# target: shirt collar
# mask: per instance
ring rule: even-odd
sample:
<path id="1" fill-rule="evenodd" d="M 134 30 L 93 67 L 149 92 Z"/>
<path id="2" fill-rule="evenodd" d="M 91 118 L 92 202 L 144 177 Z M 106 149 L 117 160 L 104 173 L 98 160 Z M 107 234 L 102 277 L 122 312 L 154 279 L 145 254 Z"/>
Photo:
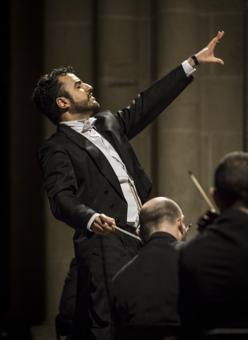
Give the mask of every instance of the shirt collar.
<path id="1" fill-rule="evenodd" d="M 89 119 L 73 120 L 67 121 L 63 121 L 59 123 L 62 124 L 63 124 L 68 126 L 72 128 L 78 132 L 81 133 L 83 133 L 89 130 L 93 127 L 96 120 L 96 118 L 94 117 L 90 117 Z"/>

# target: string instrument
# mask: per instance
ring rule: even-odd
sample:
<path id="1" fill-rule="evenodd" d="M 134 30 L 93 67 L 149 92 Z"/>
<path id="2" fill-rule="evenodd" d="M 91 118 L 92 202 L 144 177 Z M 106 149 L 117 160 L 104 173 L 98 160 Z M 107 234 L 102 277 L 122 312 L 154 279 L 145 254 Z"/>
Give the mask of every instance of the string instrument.
<path id="1" fill-rule="evenodd" d="M 188 173 L 193 183 L 204 200 L 209 208 L 204 214 L 204 215 L 199 218 L 197 222 L 198 230 L 198 231 L 202 231 L 208 225 L 213 223 L 217 216 L 218 218 L 219 214 L 216 209 L 214 205 L 209 198 L 197 179 L 196 178 L 194 174 L 189 169 Z"/>

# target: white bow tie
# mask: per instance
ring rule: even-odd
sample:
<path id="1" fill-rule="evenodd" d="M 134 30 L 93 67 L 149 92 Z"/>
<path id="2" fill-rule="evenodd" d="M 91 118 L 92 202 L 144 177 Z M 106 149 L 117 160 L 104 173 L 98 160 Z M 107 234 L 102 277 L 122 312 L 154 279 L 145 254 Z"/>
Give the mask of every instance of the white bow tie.
<path id="1" fill-rule="evenodd" d="M 94 122 L 95 124 L 96 118 L 94 117 L 90 117 L 90 118 L 83 122 L 83 124 L 82 133 L 86 132 L 90 130 L 94 127 Z"/>

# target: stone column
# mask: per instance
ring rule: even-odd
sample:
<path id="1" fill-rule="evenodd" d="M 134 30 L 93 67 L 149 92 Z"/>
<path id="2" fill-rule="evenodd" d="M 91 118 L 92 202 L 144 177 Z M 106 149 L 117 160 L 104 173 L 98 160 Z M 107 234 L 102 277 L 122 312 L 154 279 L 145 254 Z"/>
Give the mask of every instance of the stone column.
<path id="1" fill-rule="evenodd" d="M 157 163 L 158 183 L 157 185 L 158 195 L 167 196 L 173 199 L 179 203 L 185 213 L 187 223 L 193 221 L 201 206 L 201 199 L 195 191 L 189 178 L 188 174 L 188 170 L 193 170 L 199 177 L 201 169 L 200 165 L 201 153 L 201 142 L 200 129 L 201 123 L 199 87 L 200 83 L 199 79 L 200 75 L 198 73 L 195 78 L 195 82 L 188 87 L 184 91 L 159 118 L 157 124 L 157 135 L 158 156 Z M 158 73 L 158 78 L 180 64 L 183 60 L 187 59 L 190 55 L 202 47 L 202 33 L 200 29 L 201 23 L 200 11 L 195 6 L 195 1 L 176 1 L 158 1 L 158 42 L 159 50 L 157 55 Z M 209 39 L 204 39 L 205 43 Z"/>
<path id="2" fill-rule="evenodd" d="M 99 2 L 99 9 L 98 38 L 99 43 L 98 50 L 98 68 L 99 98 L 102 105 L 102 109 L 109 109 L 113 112 L 128 105 L 134 97 L 150 83 L 151 72 L 150 65 L 151 46 L 150 43 L 150 0 L 141 1 L 125 0 L 127 1 L 103 0 Z M 133 144 L 137 152 L 139 158 L 146 171 L 150 174 L 150 132 L 149 127 L 133 140 Z"/>
<path id="3" fill-rule="evenodd" d="M 187 172 L 192 170 L 206 191 L 211 186 L 214 167 L 220 158 L 227 152 L 242 148 L 242 111 L 243 95 L 242 56 L 244 48 L 243 35 L 243 1 L 230 2 L 218 1 L 206 1 L 208 2 L 174 0 L 165 2 L 161 0 L 158 4 L 158 15 L 159 25 L 158 44 L 161 48 L 158 58 L 158 76 L 162 74 L 204 46 L 215 35 L 218 30 L 225 30 L 226 34 L 222 43 L 216 48 L 216 54 L 225 59 L 225 66 L 215 65 L 205 65 L 200 67 L 194 77 L 195 81 L 191 84 L 159 119 L 157 126 L 157 143 L 159 147 L 158 158 L 158 193 L 174 198 L 181 205 L 189 222 L 195 222 L 198 216 L 208 207 L 190 181 Z"/>
<path id="4" fill-rule="evenodd" d="M 202 30 L 211 37 L 219 30 L 225 30 L 225 35 L 222 42 L 216 49 L 216 54 L 224 59 L 225 66 L 213 65 L 204 68 L 201 78 L 199 95 L 200 99 L 201 125 L 201 174 L 202 180 L 206 187 L 211 186 L 213 182 L 213 173 L 216 166 L 219 161 L 226 153 L 243 148 L 243 133 L 244 93 L 243 89 L 244 83 L 243 67 L 244 59 L 244 31 L 243 0 L 232 2 L 221 2 L 209 1 L 201 4 L 201 10 L 202 24 Z"/>

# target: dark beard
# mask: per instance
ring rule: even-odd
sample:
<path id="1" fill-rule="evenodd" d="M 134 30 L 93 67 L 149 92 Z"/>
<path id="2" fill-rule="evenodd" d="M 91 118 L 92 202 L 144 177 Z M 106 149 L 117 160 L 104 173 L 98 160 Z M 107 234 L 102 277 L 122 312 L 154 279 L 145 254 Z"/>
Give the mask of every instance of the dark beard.
<path id="1" fill-rule="evenodd" d="M 70 98 L 71 102 L 71 112 L 76 113 L 82 113 L 92 111 L 92 115 L 97 114 L 95 113 L 99 112 L 100 106 L 98 102 L 92 103 L 92 105 L 85 105 L 85 103 L 80 102 L 76 102 L 71 99 Z"/>
<path id="2" fill-rule="evenodd" d="M 86 106 L 80 103 L 73 103 L 71 110 L 75 113 L 82 113 L 92 111 L 94 115 L 95 114 L 99 111 L 100 106 L 95 103 L 94 105 Z"/>

